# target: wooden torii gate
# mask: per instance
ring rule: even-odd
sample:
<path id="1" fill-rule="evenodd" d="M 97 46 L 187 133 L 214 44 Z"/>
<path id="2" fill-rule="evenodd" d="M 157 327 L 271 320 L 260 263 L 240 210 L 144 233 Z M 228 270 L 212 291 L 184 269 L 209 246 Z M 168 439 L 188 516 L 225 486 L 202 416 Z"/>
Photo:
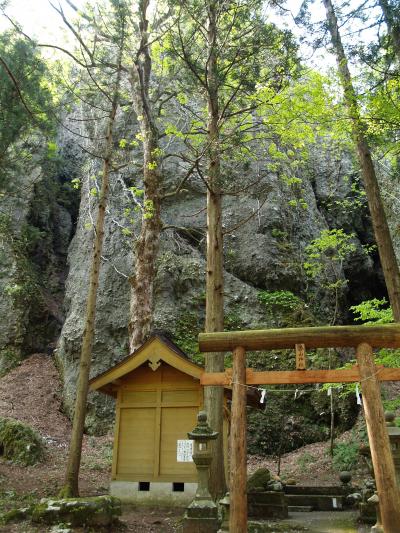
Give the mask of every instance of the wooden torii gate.
<path id="1" fill-rule="evenodd" d="M 230 533 L 243 533 L 247 531 L 247 496 L 246 492 L 247 474 L 246 404 L 246 385 L 298 384 L 307 383 L 337 383 L 360 382 L 361 386 L 366 423 L 383 525 L 385 533 L 398 533 L 400 529 L 400 495 L 396 480 L 395 471 L 385 420 L 380 391 L 380 381 L 400 381 L 400 369 L 387 368 L 375 366 L 373 348 L 400 348 L 400 324 L 376 326 L 348 326 L 295 328 L 229 332 L 203 333 L 199 335 L 200 352 L 233 352 L 233 368 L 217 373 L 204 373 L 201 378 L 201 383 L 206 386 L 215 385 L 224 386 L 232 384 L 231 439 L 230 462 Z M 332 348 L 335 347 L 355 347 L 357 363 L 351 369 L 337 370 L 306 370 L 305 355 L 305 348 Z M 296 348 L 296 370 L 286 371 L 265 371 L 257 372 L 246 367 L 246 350 L 292 349 Z"/>

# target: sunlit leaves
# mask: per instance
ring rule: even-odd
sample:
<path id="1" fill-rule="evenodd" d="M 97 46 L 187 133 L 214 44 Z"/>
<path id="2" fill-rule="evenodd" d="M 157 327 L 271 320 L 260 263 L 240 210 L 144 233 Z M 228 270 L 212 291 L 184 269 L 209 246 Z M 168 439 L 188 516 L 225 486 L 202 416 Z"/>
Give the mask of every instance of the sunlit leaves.
<path id="1" fill-rule="evenodd" d="M 0 35 L 0 56 L 2 61 L 0 65 L 0 155 L 1 153 L 0 164 L 3 170 L 0 174 L 4 179 L 4 170 L 9 168 L 23 158 L 28 159 L 21 153 L 12 153 L 16 143 L 23 141 L 33 132 L 41 131 L 51 133 L 52 126 L 50 109 L 52 104 L 52 97 L 50 93 L 48 84 L 45 80 L 47 69 L 45 63 L 41 58 L 38 50 L 33 43 L 19 36 L 14 32 L 9 31 Z M 56 150 L 52 150 L 53 145 L 49 144 L 48 157 L 55 156 Z"/>
<path id="2" fill-rule="evenodd" d="M 351 256 L 356 250 L 356 246 L 354 242 L 354 234 L 346 234 L 343 229 L 333 229 L 331 230 L 322 230 L 319 237 L 313 240 L 306 248 L 306 255 L 307 259 L 303 264 L 306 274 L 310 277 L 314 279 L 318 278 L 322 279 L 322 286 L 334 290 L 343 285 L 345 281 L 342 277 L 342 270 L 343 262 Z"/>
<path id="3" fill-rule="evenodd" d="M 386 299 L 379 299 L 375 298 L 370 300 L 364 301 L 357 305 L 350 307 L 350 310 L 354 313 L 356 321 L 360 321 L 366 323 L 389 323 L 393 322 L 393 314 L 391 309 Z"/>

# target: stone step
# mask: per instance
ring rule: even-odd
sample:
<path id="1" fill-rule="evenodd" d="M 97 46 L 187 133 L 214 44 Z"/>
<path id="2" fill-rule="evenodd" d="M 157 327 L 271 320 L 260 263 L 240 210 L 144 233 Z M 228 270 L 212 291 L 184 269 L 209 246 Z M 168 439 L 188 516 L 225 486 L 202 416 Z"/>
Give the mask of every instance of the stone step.
<path id="1" fill-rule="evenodd" d="M 312 506 L 315 510 L 322 511 L 330 511 L 339 510 L 343 509 L 344 503 L 344 497 L 339 495 L 334 496 L 303 494 L 305 495 L 297 494 L 286 494 L 286 500 L 289 506 Z"/>
<path id="2" fill-rule="evenodd" d="M 289 513 L 294 512 L 311 512 L 313 511 L 313 507 L 311 506 L 288 506 L 288 509 Z"/>
<path id="3" fill-rule="evenodd" d="M 283 488 L 286 494 L 313 495 L 339 496 L 344 496 L 353 491 L 352 487 L 336 486 L 314 486 L 292 485 L 287 485 Z"/>

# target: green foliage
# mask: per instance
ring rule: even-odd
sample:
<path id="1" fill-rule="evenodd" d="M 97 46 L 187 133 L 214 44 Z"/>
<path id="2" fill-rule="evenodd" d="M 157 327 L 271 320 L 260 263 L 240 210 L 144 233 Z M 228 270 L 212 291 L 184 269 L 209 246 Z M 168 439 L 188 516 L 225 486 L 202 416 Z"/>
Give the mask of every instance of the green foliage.
<path id="1" fill-rule="evenodd" d="M 368 324 L 379 323 L 384 324 L 393 322 L 393 314 L 391 309 L 388 305 L 388 301 L 384 298 L 379 300 L 375 298 L 373 299 L 364 301 L 357 305 L 350 307 L 350 310 L 354 313 L 356 321 L 360 321 Z"/>
<path id="2" fill-rule="evenodd" d="M 133 186 L 128 189 L 133 193 L 134 196 L 138 198 L 143 196 L 144 194 L 144 190 L 142 189 L 140 189 L 134 186 Z"/>
<path id="3" fill-rule="evenodd" d="M 311 324 L 314 320 L 312 314 L 303 300 L 290 291 L 265 291 L 263 290 L 258 293 L 258 299 L 265 308 L 269 320 L 278 327 L 288 327 L 303 324 Z"/>
<path id="4" fill-rule="evenodd" d="M 315 239 L 306 247 L 305 251 L 307 260 L 302 264 L 308 277 L 318 282 L 319 285 L 327 290 L 330 297 L 334 302 L 334 308 L 333 315 L 330 321 L 331 325 L 336 322 L 339 310 L 339 301 L 348 282 L 344 275 L 344 263 L 349 260 L 351 256 L 356 250 L 356 246 L 353 241 L 355 234 L 347 234 L 341 229 L 334 229 L 330 230 L 322 230 L 319 237 Z"/>
<path id="5" fill-rule="evenodd" d="M 393 368 L 400 368 L 400 350 L 390 349 L 382 349 L 378 351 L 375 357 L 375 363 L 378 365 L 382 365 L 386 367 Z"/>
<path id="6" fill-rule="evenodd" d="M 32 465 L 43 460 L 44 454 L 44 446 L 42 440 L 38 434 L 28 426 L 16 420 L 12 419 L 0 418 L 0 447 L 5 458 L 13 461 L 13 462 L 27 466 Z"/>
<path id="7" fill-rule="evenodd" d="M 363 104 L 368 108 L 368 114 L 366 121 L 371 142 L 376 145 L 379 151 L 385 154 L 385 159 L 396 168 L 396 164 L 398 152 L 398 139 L 395 132 L 397 131 L 400 125 L 400 81 L 398 75 L 377 81 L 377 72 L 372 72 L 369 76 L 368 84 L 372 85 L 372 89 L 365 92 Z M 381 64 L 381 68 L 388 68 Z"/>
<path id="8" fill-rule="evenodd" d="M 227 331 L 236 331 L 241 330 L 244 328 L 242 319 L 240 315 L 240 309 L 234 309 L 225 314 L 224 321 L 224 330 Z"/>
<path id="9" fill-rule="evenodd" d="M 199 353 L 198 340 L 198 332 L 203 330 L 204 324 L 202 319 L 197 313 L 187 312 L 178 320 L 173 333 L 173 341 L 195 362 L 201 365 L 204 365 L 204 355 Z M 240 310 L 232 310 L 224 316 L 224 328 L 226 331 L 239 330 L 243 329 L 243 323 L 240 316 Z M 200 295 L 198 303 L 201 305 L 205 304 L 204 295 Z M 231 364 L 231 358 L 226 356 L 225 363 L 228 368 Z"/>
<path id="10" fill-rule="evenodd" d="M 298 307 L 302 303 L 301 299 L 289 291 L 260 291 L 257 296 L 259 301 L 269 309 L 273 310 L 292 311 Z"/>
<path id="11" fill-rule="evenodd" d="M 218 127 L 219 131 L 218 148 L 221 160 L 220 187 L 225 190 L 236 189 L 235 177 L 240 175 L 241 180 L 249 178 L 250 163 L 264 157 L 271 138 L 271 128 L 263 124 L 264 108 L 259 114 L 258 109 L 265 105 L 259 93 L 259 85 L 266 85 L 275 93 L 280 91 L 298 70 L 297 48 L 292 34 L 271 24 L 264 15 L 262 0 L 235 1 L 219 5 L 216 19 L 215 64 L 215 86 L 210 87 L 206 77 L 209 70 L 209 45 L 204 27 L 208 25 L 208 12 L 202 3 L 195 0 L 183 2 L 172 0 L 171 5 L 179 22 L 153 49 L 157 74 L 167 74 L 176 84 L 176 106 L 183 108 L 190 118 L 184 126 L 166 121 L 164 129 L 165 134 L 185 143 L 192 154 L 204 153 L 207 158 L 214 147 L 209 145 L 207 121 L 208 117 L 206 95 L 216 100 L 221 111 Z M 276 148 L 277 157 L 280 148 Z"/>
<path id="12" fill-rule="evenodd" d="M 286 241 L 288 239 L 288 235 L 287 231 L 280 230 L 279 228 L 273 228 L 271 231 L 271 236 L 275 238 L 275 239 L 282 240 Z"/>
<path id="13" fill-rule="evenodd" d="M 0 56 L 3 60 L 0 64 L 0 163 L 0 187 L 9 187 L 15 184 L 6 181 L 7 172 L 12 169 L 16 169 L 22 162 L 30 159 L 29 145 L 31 141 L 28 136 L 37 131 L 51 132 L 50 111 L 52 100 L 52 95 L 46 80 L 47 71 L 46 66 L 33 42 L 19 36 L 17 32 L 8 31 L 0 34 Z M 48 144 L 49 155 L 51 155 L 54 142 Z"/>
<path id="14" fill-rule="evenodd" d="M 143 218 L 145 219 L 149 219 L 153 218 L 155 211 L 153 201 L 150 199 L 146 199 L 145 201 L 144 199 L 143 209 L 144 207 L 143 214 Z"/>
<path id="15" fill-rule="evenodd" d="M 338 284 L 346 284 L 345 280 L 341 280 L 341 275 L 343 263 L 356 249 L 354 242 L 352 242 L 354 238 L 354 234 L 347 234 L 341 229 L 334 229 L 330 230 L 322 230 L 320 236 L 312 241 L 306 248 L 307 261 L 304 264 L 304 268 L 308 276 L 314 279 L 318 277 L 322 277 L 324 286 L 328 288 L 335 288 Z"/>
<path id="16" fill-rule="evenodd" d="M 335 469 L 339 471 L 348 470 L 352 470 L 356 465 L 360 457 L 359 452 L 360 444 L 356 441 L 351 441 L 347 443 L 339 443 L 334 446 L 332 462 Z"/>
<path id="17" fill-rule="evenodd" d="M 21 229 L 19 234 L 15 235 L 12 226 L 11 219 L 5 215 L 0 215 L 0 235 L 10 247 L 16 260 L 16 271 L 11 283 L 5 287 L 4 292 L 13 299 L 16 304 L 20 306 L 25 306 L 30 305 L 34 300 L 37 304 L 40 300 L 39 281 L 38 273 L 29 258 L 29 253 L 35 246 L 38 241 L 42 236 L 42 232 L 36 227 L 26 224 Z"/>
<path id="18" fill-rule="evenodd" d="M 384 399 L 382 403 L 385 410 L 386 411 L 398 411 L 396 410 L 400 409 L 400 397 L 397 397 L 397 398 L 390 400 Z"/>
<path id="19" fill-rule="evenodd" d="M 197 337 L 199 331 L 201 331 L 201 327 L 200 320 L 197 314 L 193 313 L 187 313 L 177 322 L 173 336 L 173 340 L 179 347 L 183 351 L 187 354 L 190 359 L 199 364 L 204 364 L 204 356 L 199 353 Z"/>
<path id="20" fill-rule="evenodd" d="M 70 182 L 72 186 L 72 188 L 77 190 L 80 189 L 81 185 L 81 181 L 80 178 L 72 178 Z"/>
<path id="21" fill-rule="evenodd" d="M 49 141 L 47 144 L 47 157 L 50 159 L 54 159 L 57 157 L 58 153 L 58 147 L 56 143 L 52 141 Z"/>

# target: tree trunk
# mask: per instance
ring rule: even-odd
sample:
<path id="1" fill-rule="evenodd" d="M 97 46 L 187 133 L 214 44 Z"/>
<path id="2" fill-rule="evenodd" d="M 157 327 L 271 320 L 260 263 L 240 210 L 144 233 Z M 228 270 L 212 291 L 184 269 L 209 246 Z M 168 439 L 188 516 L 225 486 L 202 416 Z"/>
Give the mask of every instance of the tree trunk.
<path id="1" fill-rule="evenodd" d="M 388 32 L 391 38 L 394 51 L 397 57 L 397 59 L 400 63 L 400 24 L 399 15 L 396 16 L 394 12 L 394 7 L 391 6 L 388 0 L 377 0 L 380 6 L 383 13 L 384 19 L 388 29 Z"/>
<path id="2" fill-rule="evenodd" d="M 100 267 L 104 236 L 104 225 L 109 186 L 109 179 L 113 146 L 113 130 L 118 104 L 118 96 L 120 80 L 120 71 L 118 71 L 116 85 L 113 97 L 111 111 L 109 116 L 106 137 L 105 156 L 103 162 L 102 179 L 94 237 L 93 252 L 86 308 L 85 323 L 81 351 L 74 415 L 65 480 L 65 484 L 60 493 L 61 497 L 79 497 L 79 489 L 78 484 L 82 444 L 87 403 L 89 375 L 91 365 L 93 338 L 94 340 L 96 306 Z"/>
<path id="3" fill-rule="evenodd" d="M 148 33 L 147 9 L 149 4 L 148 0 L 141 0 L 139 4 L 140 36 L 141 40 L 137 57 L 132 68 L 130 78 L 135 112 L 139 120 L 143 145 L 143 162 L 144 208 L 140 235 L 136 244 L 134 274 L 131 278 L 131 294 L 129 330 L 129 345 L 131 354 L 144 342 L 151 330 L 153 314 L 153 291 L 156 272 L 156 263 L 162 226 L 160 192 L 162 177 L 159 167 L 159 134 L 153 117 L 149 93 L 149 88 L 152 66 Z"/>
<path id="4" fill-rule="evenodd" d="M 338 65 L 340 77 L 344 92 L 344 96 L 351 120 L 354 140 L 357 150 L 374 231 L 389 297 L 395 321 L 400 322 L 400 278 L 399 269 L 393 246 L 375 171 L 369 146 L 366 140 L 365 129 L 359 113 L 356 95 L 339 31 L 337 18 L 331 0 L 323 0 L 326 10 L 327 20 L 332 42 Z"/>
<path id="5" fill-rule="evenodd" d="M 222 221 L 222 199 L 220 179 L 219 113 L 218 96 L 218 79 L 216 49 L 217 30 L 216 15 L 216 1 L 209 1 L 207 5 L 208 15 L 208 59 L 207 68 L 208 142 L 208 162 L 207 223 L 207 262 L 206 285 L 206 309 L 205 332 L 223 331 L 224 320 L 223 295 L 223 244 Z M 219 433 L 218 439 L 214 443 L 213 459 L 210 470 L 210 492 L 216 498 L 222 496 L 226 490 L 223 445 L 223 387 L 205 387 L 205 408 L 207 412 L 209 423 L 213 430 Z M 206 354 L 205 365 L 207 372 L 213 372 L 224 371 L 224 353 L 219 353 Z"/>

